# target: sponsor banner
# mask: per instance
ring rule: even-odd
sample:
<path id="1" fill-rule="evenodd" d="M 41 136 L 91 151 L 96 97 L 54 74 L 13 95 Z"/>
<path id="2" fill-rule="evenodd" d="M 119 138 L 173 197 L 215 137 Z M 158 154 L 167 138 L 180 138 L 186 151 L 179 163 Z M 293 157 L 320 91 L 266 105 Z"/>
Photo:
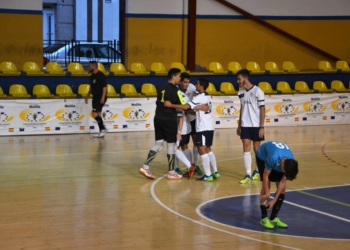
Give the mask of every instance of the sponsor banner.
<path id="1" fill-rule="evenodd" d="M 27 100 L 2 100 L 0 106 L 0 135 L 50 134 L 75 133 L 98 133 L 98 126 L 92 115 L 91 101 L 86 105 L 83 99 L 29 99 Z M 331 94 L 277 95 L 265 96 L 265 126 L 293 126 L 339 124 L 350 124 L 350 93 L 332 93 Z M 115 99 L 109 98 L 102 111 L 102 117 L 109 132 L 138 131 L 154 130 L 153 120 L 155 112 L 155 98 L 135 98 Z M 216 128 L 236 128 L 240 113 L 240 103 L 237 96 L 213 96 L 212 111 L 213 119 Z"/>

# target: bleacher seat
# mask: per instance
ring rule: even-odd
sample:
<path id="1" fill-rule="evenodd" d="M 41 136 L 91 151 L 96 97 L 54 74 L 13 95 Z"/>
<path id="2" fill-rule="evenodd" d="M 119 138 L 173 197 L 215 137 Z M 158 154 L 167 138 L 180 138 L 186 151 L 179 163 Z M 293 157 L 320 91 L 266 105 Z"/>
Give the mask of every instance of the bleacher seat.
<path id="1" fill-rule="evenodd" d="M 114 74 L 115 75 L 126 75 L 131 73 L 127 71 L 126 71 L 125 67 L 122 63 L 118 63 L 114 62 L 116 63 L 112 63 L 110 67 L 110 72 Z"/>
<path id="2" fill-rule="evenodd" d="M 336 72 L 337 70 L 332 68 L 331 64 L 327 61 L 320 61 L 318 65 L 318 69 L 323 70 L 325 72 Z"/>
<path id="3" fill-rule="evenodd" d="M 350 72 L 350 69 L 348 63 L 345 61 L 337 61 L 336 64 L 336 68 L 337 70 L 341 70 L 343 72 Z"/>
<path id="4" fill-rule="evenodd" d="M 345 88 L 345 87 L 342 81 L 336 80 L 335 80 L 331 82 L 331 89 L 334 91 L 341 93 L 350 92 L 350 89 L 349 88 Z"/>
<path id="5" fill-rule="evenodd" d="M 145 67 L 142 63 L 136 62 L 137 63 L 132 63 L 131 66 L 131 72 L 135 74 L 144 75 L 149 75 L 150 73 L 150 71 L 147 71 Z"/>
<path id="6" fill-rule="evenodd" d="M 308 84 L 304 81 L 297 81 L 295 84 L 295 90 L 299 93 L 307 94 L 308 93 L 313 93 L 316 92 L 312 89 L 309 89 Z"/>
<path id="7" fill-rule="evenodd" d="M 277 91 L 281 92 L 283 94 L 295 94 L 296 91 L 291 89 L 291 88 L 288 82 L 283 81 L 279 81 L 277 84 Z"/>
<path id="8" fill-rule="evenodd" d="M 270 62 L 266 62 L 265 65 L 265 70 L 269 71 L 271 73 L 283 73 L 283 70 L 280 70 L 278 66 L 275 62 L 269 61 Z"/>
<path id="9" fill-rule="evenodd" d="M 78 94 L 82 96 L 82 97 L 86 97 L 88 94 L 90 90 L 90 84 L 80 84 L 78 87 Z M 90 94 L 90 98 L 92 95 L 93 94 Z"/>
<path id="10" fill-rule="evenodd" d="M 321 93 L 330 93 L 334 91 L 332 89 L 328 89 L 326 85 L 323 81 L 315 81 L 313 84 L 313 89 L 316 90 Z"/>
<path id="11" fill-rule="evenodd" d="M 1 62 L 0 65 L 0 72 L 7 75 L 20 75 L 20 71 L 18 71 L 16 65 L 14 63 L 10 62 Z"/>
<path id="12" fill-rule="evenodd" d="M 181 62 L 172 62 L 171 64 L 171 68 L 177 68 L 181 70 L 181 73 L 185 72 L 189 73 L 190 72 L 186 70 L 184 66 Z"/>
<path id="13" fill-rule="evenodd" d="M 52 98 L 54 97 L 53 93 L 52 95 L 49 89 L 46 85 L 40 84 L 38 84 L 34 86 L 33 91 L 33 95 L 37 97 L 38 98 Z"/>
<path id="14" fill-rule="evenodd" d="M 107 97 L 118 97 L 120 96 L 116 91 L 113 85 L 109 84 L 107 84 Z"/>
<path id="15" fill-rule="evenodd" d="M 264 74 L 265 72 L 263 69 L 262 71 L 258 63 L 254 62 L 248 62 L 246 66 L 247 69 L 253 74 Z"/>
<path id="16" fill-rule="evenodd" d="M 98 62 L 98 70 L 100 71 L 107 76 L 109 75 L 109 72 L 106 71 L 104 65 L 102 63 Z"/>
<path id="17" fill-rule="evenodd" d="M 33 62 L 25 62 L 23 66 L 23 71 L 28 75 L 41 75 L 45 73 L 39 68 L 39 67 L 37 63 Z"/>
<path id="18" fill-rule="evenodd" d="M 222 82 L 220 86 L 220 92 L 224 93 L 226 95 L 237 95 L 238 92 L 235 89 L 232 83 L 230 82 Z"/>
<path id="19" fill-rule="evenodd" d="M 62 75 L 62 76 L 66 75 L 66 72 L 63 71 L 61 67 L 61 65 L 56 62 L 49 62 L 48 64 L 47 62 L 46 69 L 46 73 L 50 74 L 51 75 Z"/>
<path id="20" fill-rule="evenodd" d="M 236 62 L 229 62 L 228 67 L 228 71 L 230 71 L 235 74 L 236 73 L 243 68 L 241 67 L 240 63 Z"/>
<path id="21" fill-rule="evenodd" d="M 121 89 L 121 93 L 125 95 L 127 97 L 137 97 L 141 96 L 141 93 L 138 93 L 136 90 L 136 89 L 133 84 L 125 83 L 126 84 L 122 84 Z"/>
<path id="22" fill-rule="evenodd" d="M 222 63 L 216 62 L 210 62 L 209 67 L 209 71 L 211 71 L 215 74 L 227 74 L 228 72 L 229 71 L 225 71 L 221 64 Z"/>
<path id="23" fill-rule="evenodd" d="M 56 91 L 56 95 L 57 95 L 62 98 L 75 98 L 77 95 L 73 93 L 72 89 L 69 85 L 65 84 L 59 84 L 58 86 L 57 84 Z"/>
<path id="24" fill-rule="evenodd" d="M 159 62 L 153 62 L 151 65 L 151 71 L 155 73 L 156 74 L 167 74 L 168 72 L 165 67 L 163 63 Z"/>
<path id="25" fill-rule="evenodd" d="M 81 64 L 77 62 L 72 62 L 68 64 L 68 72 L 72 74 L 73 76 L 76 75 L 87 75 L 88 73 L 86 72 Z"/>
<path id="26" fill-rule="evenodd" d="M 147 96 L 157 96 L 157 90 L 155 86 L 151 83 L 144 83 L 141 88 L 141 93 Z"/>
<path id="27" fill-rule="evenodd" d="M 25 87 L 26 86 L 24 86 L 20 84 L 12 84 L 10 87 L 9 91 L 9 95 L 10 95 L 15 98 L 29 98 L 32 96 L 30 95 L 29 95 Z"/>
<path id="28" fill-rule="evenodd" d="M 211 95 L 219 95 L 222 94 L 218 91 L 216 89 L 214 85 L 214 83 L 213 85 L 210 81 L 208 88 L 206 90 L 207 93 Z"/>
<path id="29" fill-rule="evenodd" d="M 6 98 L 7 96 L 8 95 L 4 94 L 3 90 L 0 86 L 0 98 Z"/>
<path id="30" fill-rule="evenodd" d="M 277 94 L 277 91 L 272 89 L 271 85 L 269 84 L 271 83 L 265 82 L 259 82 L 258 87 L 266 94 Z"/>
<path id="31" fill-rule="evenodd" d="M 293 62 L 289 61 L 284 61 L 286 62 L 283 62 L 282 68 L 283 70 L 288 72 L 291 73 L 295 72 L 299 72 L 298 68 L 297 70 Z"/>

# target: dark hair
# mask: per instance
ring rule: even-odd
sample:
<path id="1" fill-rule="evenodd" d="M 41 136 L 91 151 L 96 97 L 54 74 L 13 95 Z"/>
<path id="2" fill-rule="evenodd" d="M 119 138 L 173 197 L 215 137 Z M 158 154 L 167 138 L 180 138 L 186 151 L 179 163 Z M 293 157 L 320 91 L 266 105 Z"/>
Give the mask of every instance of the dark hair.
<path id="1" fill-rule="evenodd" d="M 188 73 L 184 72 L 185 73 L 181 73 L 181 81 L 183 81 L 185 79 L 190 79 L 190 75 Z"/>
<path id="2" fill-rule="evenodd" d="M 169 80 L 173 78 L 173 76 L 177 75 L 177 74 L 181 73 L 181 70 L 177 68 L 171 68 L 168 72 L 168 78 Z"/>
<path id="3" fill-rule="evenodd" d="M 198 78 L 199 85 L 204 87 L 204 91 L 205 90 L 207 89 L 209 85 L 209 81 L 205 78 Z"/>
<path id="4" fill-rule="evenodd" d="M 292 159 L 286 159 L 284 162 L 284 174 L 288 180 L 292 181 L 292 180 L 296 179 L 296 177 L 298 173 L 298 162 L 296 160 Z"/>
<path id="5" fill-rule="evenodd" d="M 97 68 L 98 66 L 98 65 L 97 61 L 90 61 L 89 63 Z"/>
<path id="6" fill-rule="evenodd" d="M 237 76 L 242 75 L 240 76 L 245 77 L 249 79 L 250 75 L 250 72 L 246 69 L 243 69 L 239 70 L 236 74 Z"/>

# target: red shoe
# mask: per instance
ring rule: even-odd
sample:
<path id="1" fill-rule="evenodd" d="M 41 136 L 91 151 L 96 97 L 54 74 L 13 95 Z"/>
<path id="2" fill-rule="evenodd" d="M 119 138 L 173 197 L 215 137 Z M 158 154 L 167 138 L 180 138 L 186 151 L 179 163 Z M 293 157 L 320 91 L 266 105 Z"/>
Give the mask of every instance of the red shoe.
<path id="1" fill-rule="evenodd" d="M 188 170 L 188 179 L 189 179 L 194 175 L 195 169 L 196 168 L 194 164 L 192 163 L 191 162 L 191 166 Z"/>

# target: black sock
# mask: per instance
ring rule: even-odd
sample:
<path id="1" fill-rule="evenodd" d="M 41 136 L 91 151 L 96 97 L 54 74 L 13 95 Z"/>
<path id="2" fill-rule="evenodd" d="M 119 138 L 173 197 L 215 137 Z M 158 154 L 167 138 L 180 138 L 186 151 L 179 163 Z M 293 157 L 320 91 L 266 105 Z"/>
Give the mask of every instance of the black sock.
<path id="1" fill-rule="evenodd" d="M 175 160 L 175 154 L 167 154 L 168 162 L 168 170 L 170 171 L 174 170 L 175 163 L 174 158 Z"/>
<path id="2" fill-rule="evenodd" d="M 261 213 L 262 214 L 261 218 L 264 219 L 266 216 L 267 218 L 267 210 L 265 205 L 260 205 Z"/>
<path id="3" fill-rule="evenodd" d="M 96 120 L 99 127 L 100 132 L 105 129 L 102 118 L 98 116 L 94 118 L 96 119 L 94 120 Z"/>
<path id="4" fill-rule="evenodd" d="M 279 211 L 285 198 L 285 195 L 284 194 L 280 194 L 275 204 L 274 204 L 270 218 L 270 220 L 272 220 L 276 218 Z"/>
<path id="5" fill-rule="evenodd" d="M 157 152 L 156 152 L 152 150 L 150 150 L 147 157 L 146 162 L 145 160 L 144 165 L 149 165 L 153 160 L 156 156 Z"/>

